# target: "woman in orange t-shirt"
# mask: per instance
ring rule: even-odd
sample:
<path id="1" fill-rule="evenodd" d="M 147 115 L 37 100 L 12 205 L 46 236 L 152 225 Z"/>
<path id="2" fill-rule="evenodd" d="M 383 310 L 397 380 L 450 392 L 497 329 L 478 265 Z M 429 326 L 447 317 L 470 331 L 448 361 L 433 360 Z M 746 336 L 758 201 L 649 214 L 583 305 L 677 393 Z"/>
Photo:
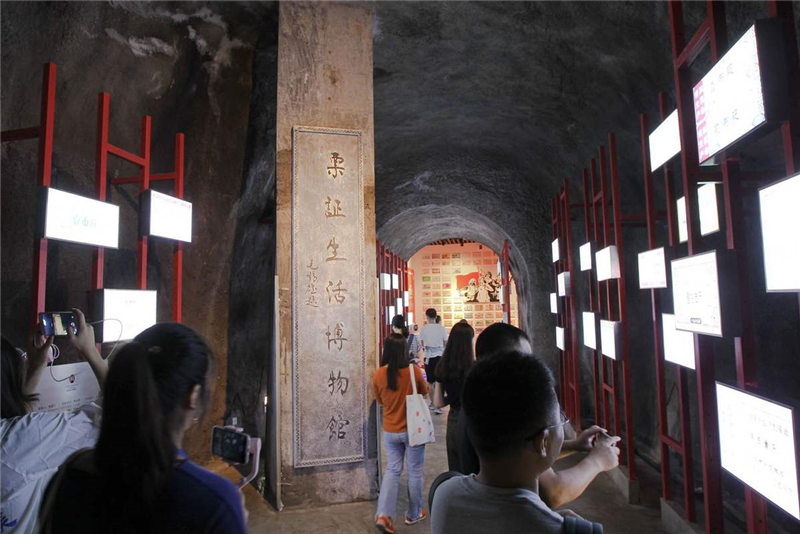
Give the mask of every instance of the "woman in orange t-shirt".
<path id="1" fill-rule="evenodd" d="M 427 513 L 422 507 L 424 445 L 409 446 L 406 418 L 406 395 L 413 394 L 405 338 L 400 334 L 393 333 L 385 340 L 381 367 L 374 373 L 373 382 L 376 402 L 383 405 L 383 448 L 387 457 L 387 465 L 382 481 L 376 516 L 376 526 L 384 532 L 393 533 L 392 519 L 395 514 L 400 478 L 402 474 L 404 457 L 408 456 L 408 473 L 409 507 L 405 517 L 405 524 L 412 525 L 427 518 Z M 419 367 L 412 366 L 418 393 L 425 395 L 428 391 L 428 386 Z"/>

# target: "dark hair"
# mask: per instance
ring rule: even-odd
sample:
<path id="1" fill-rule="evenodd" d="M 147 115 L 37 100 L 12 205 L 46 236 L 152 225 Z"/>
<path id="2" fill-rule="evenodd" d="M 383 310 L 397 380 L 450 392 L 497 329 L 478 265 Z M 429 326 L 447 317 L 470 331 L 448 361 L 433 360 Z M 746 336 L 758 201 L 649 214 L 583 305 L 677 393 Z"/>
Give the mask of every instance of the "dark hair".
<path id="1" fill-rule="evenodd" d="M 436 373 L 437 381 L 460 382 L 464 378 L 474 362 L 474 353 L 473 349 L 474 329 L 464 320 L 457 323 L 452 327 L 441 359 L 436 366 Z"/>
<path id="2" fill-rule="evenodd" d="M 200 385 L 202 393 L 202 409 L 206 409 L 208 401 L 207 374 L 213 358 L 210 350 L 200 336 L 188 327 L 175 323 L 159 323 L 143 331 L 121 349 L 109 369 L 104 388 L 103 415 L 101 429 L 95 452 L 95 462 L 109 500 L 103 510 L 109 530 L 149 530 L 157 525 L 166 502 L 169 483 L 177 452 L 171 436 L 183 425 L 181 405 L 194 386 Z"/>
<path id="3" fill-rule="evenodd" d="M 398 314 L 393 317 L 392 322 L 392 326 L 401 330 L 404 338 L 408 338 L 409 332 L 404 319 L 403 315 Z"/>
<path id="4" fill-rule="evenodd" d="M 426 309 L 425 314 L 428 318 L 434 319 L 437 317 L 437 313 L 435 308 L 430 308 Z"/>
<path id="5" fill-rule="evenodd" d="M 552 414 L 557 403 L 553 377 L 549 369 L 538 359 L 518 351 L 510 351 L 477 361 L 467 376 L 462 395 L 462 404 L 466 417 L 469 436 L 479 455 L 488 458 L 496 458 L 522 447 L 525 442 L 553 423 Z"/>
<path id="6" fill-rule="evenodd" d="M 382 360 L 382 365 L 387 365 L 387 385 L 390 390 L 397 391 L 397 376 L 400 368 L 408 365 L 408 358 L 406 350 L 406 341 L 401 334 L 393 333 L 384 340 Z"/>
<path id="7" fill-rule="evenodd" d="M 2 337 L 2 362 L 1 366 L 2 382 L 0 389 L 0 410 L 2 419 L 26 415 L 30 410 L 30 403 L 38 399 L 38 395 L 25 393 L 26 363 L 15 347 L 4 337 Z"/>
<path id="8" fill-rule="evenodd" d="M 438 324 L 442 323 L 441 322 L 441 316 L 437 314 L 435 318 L 435 322 Z"/>
<path id="9" fill-rule="evenodd" d="M 482 359 L 490 357 L 498 353 L 511 351 L 517 349 L 521 340 L 529 341 L 527 334 L 518 328 L 506 323 L 499 322 L 492 324 L 483 330 L 476 340 L 475 349 L 477 359 Z"/>

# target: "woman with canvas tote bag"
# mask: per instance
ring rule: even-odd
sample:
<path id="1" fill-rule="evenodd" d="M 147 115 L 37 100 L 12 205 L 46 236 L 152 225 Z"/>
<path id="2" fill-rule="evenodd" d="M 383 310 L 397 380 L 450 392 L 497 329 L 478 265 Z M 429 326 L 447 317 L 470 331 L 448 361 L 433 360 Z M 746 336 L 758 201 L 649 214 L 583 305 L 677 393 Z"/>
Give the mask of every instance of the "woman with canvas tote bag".
<path id="1" fill-rule="evenodd" d="M 383 532 L 394 533 L 392 520 L 395 516 L 397 496 L 403 468 L 404 458 L 408 458 L 408 473 L 409 507 L 405 517 L 405 524 L 412 525 L 427 518 L 427 513 L 422 507 L 424 444 L 411 446 L 409 439 L 407 412 L 407 397 L 421 398 L 419 394 L 426 394 L 429 389 L 420 369 L 413 365 L 409 365 L 405 338 L 400 334 L 395 333 L 385 339 L 381 366 L 372 377 L 376 401 L 383 406 L 383 450 L 386 454 L 387 464 L 382 481 L 376 515 L 376 526 Z M 427 408 L 413 412 L 414 419 L 425 413 L 430 418 Z"/>

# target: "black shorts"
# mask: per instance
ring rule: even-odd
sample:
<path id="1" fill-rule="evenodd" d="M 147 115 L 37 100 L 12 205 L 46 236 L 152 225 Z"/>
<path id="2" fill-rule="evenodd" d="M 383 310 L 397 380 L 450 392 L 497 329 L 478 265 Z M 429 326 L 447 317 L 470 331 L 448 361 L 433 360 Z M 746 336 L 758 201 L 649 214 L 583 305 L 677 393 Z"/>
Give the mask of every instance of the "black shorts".
<path id="1" fill-rule="evenodd" d="M 428 383 L 433 384 L 436 380 L 436 375 L 435 371 L 438 363 L 442 356 L 435 357 L 430 357 L 426 366 L 426 371 L 427 379 Z"/>

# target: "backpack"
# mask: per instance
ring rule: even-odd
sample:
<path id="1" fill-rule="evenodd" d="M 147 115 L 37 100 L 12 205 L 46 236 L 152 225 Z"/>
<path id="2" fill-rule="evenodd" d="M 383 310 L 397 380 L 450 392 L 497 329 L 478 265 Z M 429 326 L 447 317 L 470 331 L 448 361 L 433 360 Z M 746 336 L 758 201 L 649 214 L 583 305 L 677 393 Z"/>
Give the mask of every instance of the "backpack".
<path id="1" fill-rule="evenodd" d="M 562 530 L 564 534 L 603 534 L 603 528 L 601 524 L 574 517 L 565 517 Z"/>

